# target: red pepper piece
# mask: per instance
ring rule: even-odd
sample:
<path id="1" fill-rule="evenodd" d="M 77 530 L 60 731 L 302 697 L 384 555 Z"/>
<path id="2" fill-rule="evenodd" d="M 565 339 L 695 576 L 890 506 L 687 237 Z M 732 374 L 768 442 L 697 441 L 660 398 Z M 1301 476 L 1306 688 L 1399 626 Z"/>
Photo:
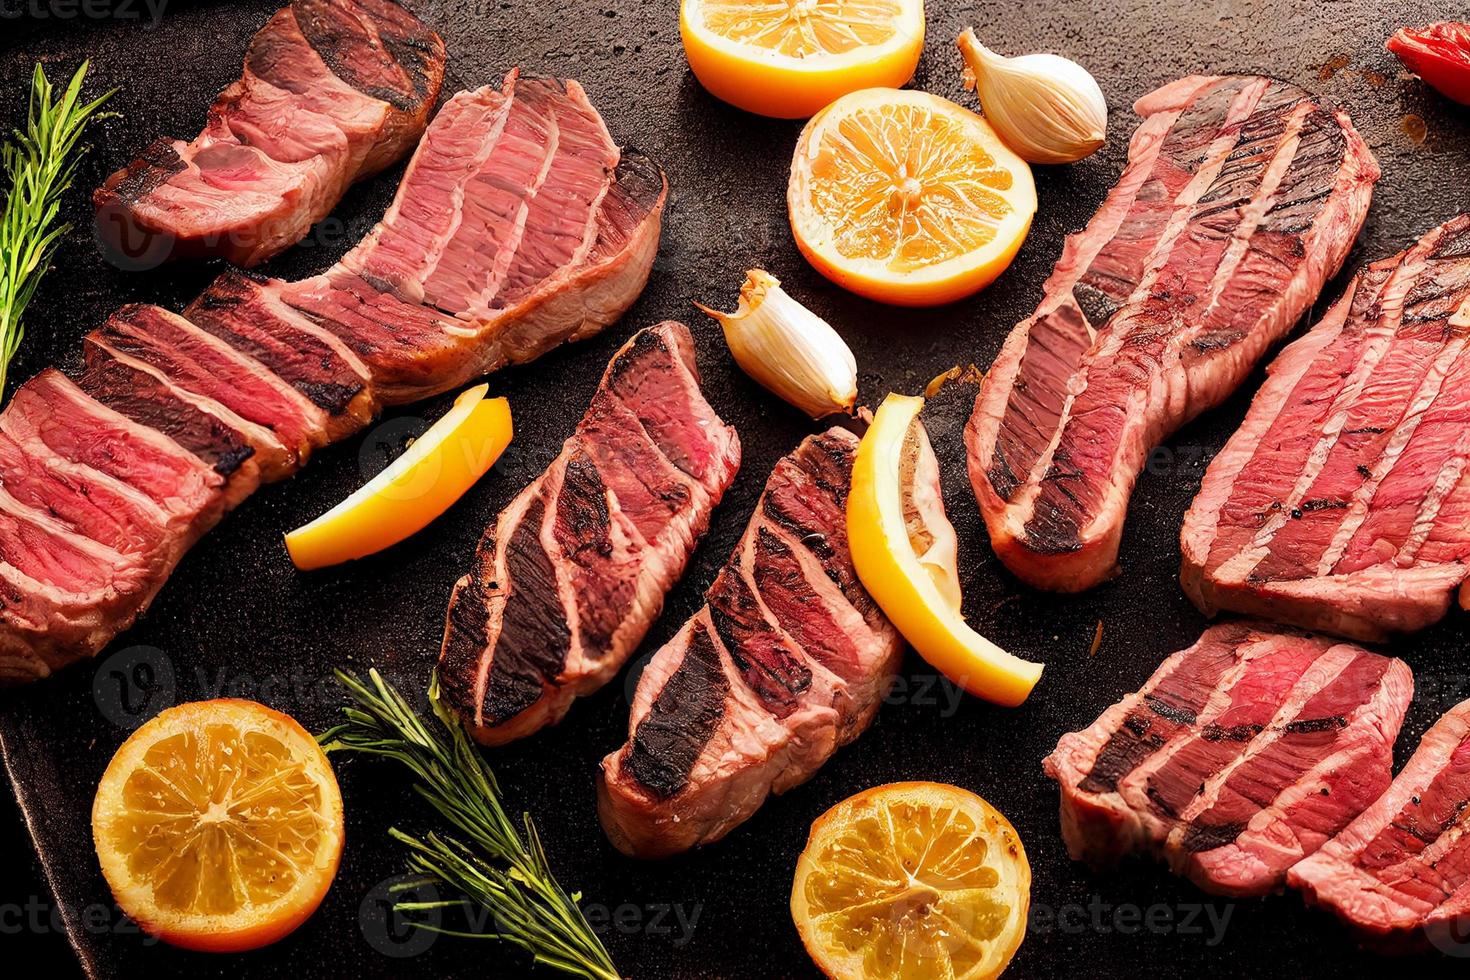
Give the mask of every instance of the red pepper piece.
<path id="1" fill-rule="evenodd" d="M 1470 105 L 1470 23 L 1441 22 L 1422 28 L 1401 28 L 1387 43 L 1387 48 L 1411 71 L 1418 75 L 1427 84 L 1454 101 Z"/>

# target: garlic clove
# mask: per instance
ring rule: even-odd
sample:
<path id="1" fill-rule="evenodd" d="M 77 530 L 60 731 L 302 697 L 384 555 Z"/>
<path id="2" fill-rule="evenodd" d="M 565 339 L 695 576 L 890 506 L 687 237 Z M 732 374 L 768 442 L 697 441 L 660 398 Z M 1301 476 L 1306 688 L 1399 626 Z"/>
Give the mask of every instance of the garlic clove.
<path id="1" fill-rule="evenodd" d="M 857 396 L 856 361 L 849 347 L 829 324 L 785 293 L 777 279 L 763 270 L 750 270 L 742 287 L 736 312 L 726 314 L 695 303 L 697 307 L 721 324 L 729 348 L 738 366 L 764 387 L 815 419 L 838 412 L 853 412 Z"/>
<path id="2" fill-rule="evenodd" d="M 1042 164 L 1068 163 L 1082 159 L 1104 145 L 1107 122 L 1107 103 L 1094 77 L 1078 63 L 1053 54 L 1033 54 L 1009 58 L 987 49 L 968 28 L 956 42 L 966 63 L 965 84 L 972 78 L 985 118 L 1008 145 L 1027 162 Z"/>

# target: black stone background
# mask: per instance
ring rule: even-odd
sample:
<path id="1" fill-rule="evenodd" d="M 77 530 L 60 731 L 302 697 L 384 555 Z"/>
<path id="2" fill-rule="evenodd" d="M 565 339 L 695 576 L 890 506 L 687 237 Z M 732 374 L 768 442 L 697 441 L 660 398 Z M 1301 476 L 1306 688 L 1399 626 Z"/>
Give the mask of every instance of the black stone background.
<path id="1" fill-rule="evenodd" d="M 420 0 L 419 10 L 448 40 L 450 90 L 497 81 L 509 66 L 579 78 L 619 140 L 648 152 L 666 167 L 672 188 L 659 258 L 647 291 L 621 325 L 490 381 L 515 408 L 517 439 L 502 463 L 432 528 L 385 554 L 342 568 L 301 575 L 289 564 L 279 537 L 348 494 L 450 397 L 393 413 L 380 428 L 325 452 L 298 478 L 261 490 L 187 556 L 144 620 L 93 662 L 0 698 L 4 756 L 46 870 L 43 884 L 7 802 L 0 893 L 0 950 L 31 951 L 62 975 L 75 969 L 56 932 L 22 925 L 14 910 L 31 896 L 63 908 L 80 963 L 102 976 L 527 976 L 526 960 L 497 943 L 443 938 L 409 957 L 387 934 L 372 889 L 401 867 L 387 826 L 429 827 L 396 770 L 361 759 L 340 764 L 350 834 L 340 876 L 322 909 L 298 932 L 269 950 L 216 959 L 147 944 L 114 916 L 90 845 L 88 813 L 95 782 L 128 728 L 170 702 L 230 693 L 258 697 L 321 729 L 334 715 L 329 669 L 376 665 L 418 692 L 438 648 L 445 600 L 488 520 L 551 459 L 579 416 L 608 356 L 635 328 L 672 316 L 692 322 L 710 400 L 742 433 L 746 461 L 688 572 L 626 675 L 577 706 L 562 726 L 490 756 L 510 800 L 533 811 L 564 883 L 622 916 L 607 941 L 625 974 L 644 979 L 813 977 L 786 910 L 791 874 L 811 820 L 847 794 L 894 779 L 943 779 L 977 791 L 1006 812 L 1021 832 L 1034 871 L 1033 906 L 1067 911 L 1065 928 L 1038 918 L 1009 975 L 1179 978 L 1464 973 L 1466 960 L 1442 956 L 1400 965 L 1357 951 L 1346 932 L 1292 895 L 1232 903 L 1207 897 L 1159 868 L 1140 864 L 1098 876 L 1067 860 L 1059 834 L 1055 791 L 1038 766 L 1061 733 L 1084 725 L 1198 634 L 1204 622 L 1177 588 L 1178 527 L 1207 461 L 1241 419 L 1259 373 L 1232 400 L 1170 439 L 1133 494 L 1119 579 L 1079 597 L 1045 596 L 1020 586 L 989 556 L 971 499 L 951 495 L 963 539 L 968 611 L 979 629 L 1014 652 L 1050 663 L 1027 705 L 1006 711 L 967 698 L 954 712 L 932 691 L 933 671 L 911 656 L 901 690 L 862 739 L 719 845 L 659 864 L 618 856 L 600 835 L 593 806 L 597 760 L 621 742 L 636 668 L 687 616 L 738 536 L 772 464 L 814 426 L 740 375 L 691 299 L 729 305 L 747 267 L 763 265 L 847 336 L 860 362 L 862 399 L 874 404 L 889 389 L 913 392 L 955 362 L 989 363 L 1012 324 L 1031 310 L 1067 232 L 1083 226 L 1121 170 L 1136 97 L 1187 72 L 1265 71 L 1299 82 L 1346 107 L 1385 172 L 1351 267 L 1405 247 L 1431 226 L 1470 206 L 1470 110 L 1447 103 L 1401 72 L 1382 45 L 1394 26 L 1470 14 L 1463 2 L 1326 0 L 928 2 L 929 40 L 914 85 L 968 103 L 953 40 L 965 25 L 1008 54 L 1047 49 L 1078 58 L 1098 76 L 1112 109 L 1108 147 L 1077 166 L 1036 169 L 1041 211 L 1016 263 L 988 292 L 946 308 L 912 312 L 846 295 L 811 271 L 794 250 L 785 221 L 784 178 L 800 124 L 747 116 L 709 97 L 685 69 L 673 0 Z M 192 136 L 212 96 L 237 75 L 245 44 L 276 4 L 170 1 L 156 26 L 139 0 L 97 0 L 89 17 L 67 0 L 0 0 L 0 125 L 17 124 L 34 62 L 61 76 L 85 56 L 93 60 L 92 86 L 121 89 L 68 205 L 77 223 L 36 299 L 15 377 L 78 362 L 80 337 L 125 300 L 182 307 L 219 269 L 205 265 L 126 274 L 104 264 L 87 229 L 86 191 L 155 135 Z M 1419 690 L 1399 742 L 1400 763 L 1440 712 L 1470 694 L 1463 618 L 1459 615 L 1392 650 L 1414 666 Z M 398 170 L 353 189 L 318 233 L 265 270 L 290 278 L 322 270 L 379 217 L 396 187 Z M 655 919 L 662 904 L 699 916 L 687 942 Z M 1217 943 L 1199 904 L 1231 918 Z M 1407 113 L 1428 122 L 1422 146 L 1404 132 Z M 947 479 L 963 483 L 963 460 L 949 457 Z M 1100 649 L 1088 655 L 1099 619 L 1104 625 Z"/>

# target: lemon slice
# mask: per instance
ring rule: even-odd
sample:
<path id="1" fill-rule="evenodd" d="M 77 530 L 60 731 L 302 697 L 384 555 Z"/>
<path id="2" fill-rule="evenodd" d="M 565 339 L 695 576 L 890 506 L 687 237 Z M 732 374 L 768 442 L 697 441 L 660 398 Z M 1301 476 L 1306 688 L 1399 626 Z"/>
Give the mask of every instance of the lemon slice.
<path id="1" fill-rule="evenodd" d="M 487 399 L 488 385 L 482 384 L 463 392 L 448 411 L 383 471 L 321 517 L 285 535 L 285 544 L 296 567 L 307 571 L 376 553 L 415 534 L 450 507 L 493 465 L 512 439 L 513 429 L 509 406 L 505 398 Z"/>
<path id="2" fill-rule="evenodd" d="M 987 286 L 1010 264 L 1027 234 L 1037 206 L 1030 166 L 1004 145 L 982 117 L 948 100 L 924 92 L 875 88 L 844 96 L 815 116 L 802 132 L 794 155 L 788 188 L 789 220 L 799 249 L 818 271 L 845 288 L 875 300 L 902 305 L 933 305 L 957 300 Z"/>
<path id="3" fill-rule="evenodd" d="M 682 0 L 680 21 L 681 33 L 690 67 L 701 83 L 717 97 L 747 111 L 780 118 L 807 118 L 840 96 L 874 86 L 900 87 L 912 77 L 923 47 L 925 19 L 922 0 Z"/>
<path id="4" fill-rule="evenodd" d="M 256 948 L 284 937 L 307 919 L 324 899 L 337 870 L 343 843 L 342 800 L 332 769 L 313 737 L 290 717 L 250 701 L 223 699 L 171 707 L 139 728 L 117 751 L 99 783 L 92 814 L 94 840 L 102 871 L 120 907 L 148 933 L 184 948 L 222 952 Z"/>
<path id="5" fill-rule="evenodd" d="M 814 822 L 806 848 L 799 857 L 791 899 L 792 918 L 812 959 L 833 980 L 989 980 L 1003 971 L 1024 938 L 1029 902 L 1031 870 L 1019 837 L 1004 816 L 975 794 L 944 784 L 912 782 L 875 787 L 841 802 Z"/>
<path id="6" fill-rule="evenodd" d="M 967 626 L 953 591 L 941 588 L 932 568 L 920 560 L 911 539 L 900 477 L 906 433 L 925 403 L 923 398 L 890 394 L 880 407 L 857 450 L 847 508 L 848 531 L 854 564 L 861 582 L 893 624 L 921 656 L 964 690 L 1000 705 L 1013 706 L 1023 703 L 1042 674 L 1043 666 L 1012 656 Z"/>

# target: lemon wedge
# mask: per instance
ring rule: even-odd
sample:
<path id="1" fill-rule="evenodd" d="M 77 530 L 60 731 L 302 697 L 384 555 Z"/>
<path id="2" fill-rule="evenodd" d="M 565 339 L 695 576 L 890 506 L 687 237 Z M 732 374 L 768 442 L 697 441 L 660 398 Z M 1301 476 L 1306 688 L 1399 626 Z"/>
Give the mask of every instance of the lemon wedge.
<path id="1" fill-rule="evenodd" d="M 285 535 L 285 543 L 294 564 L 302 570 L 316 569 L 376 553 L 413 535 L 445 511 L 493 465 L 510 442 L 513 432 L 510 408 L 505 398 L 487 399 L 488 385 L 482 384 L 463 392 L 448 411 L 382 472 L 321 517 Z"/>
<path id="2" fill-rule="evenodd" d="M 900 474 L 905 437 L 924 404 L 924 398 L 890 394 L 880 407 L 858 448 L 847 506 L 848 531 L 854 564 L 862 583 L 894 625 L 922 657 L 966 691 L 997 704 L 1014 707 L 1024 701 L 1040 677 L 1044 666 L 1014 657 L 977 633 L 964 620 L 954 590 L 941 590 L 932 569 L 920 560 L 908 531 Z"/>
<path id="3" fill-rule="evenodd" d="M 681 35 L 691 70 L 708 91 L 717 97 L 747 111 L 778 118 L 806 118 L 846 93 L 875 86 L 900 87 L 912 77 L 922 52 L 925 25 L 923 0 L 682 0 L 680 16 Z"/>
<path id="4" fill-rule="evenodd" d="M 922 91 L 870 88 L 841 97 L 811 119 L 800 136 L 792 162 L 787 199 L 791 229 L 802 255 L 823 275 L 852 292 L 885 303 L 913 306 L 937 305 L 958 300 L 988 286 L 1009 266 L 1028 234 L 1038 204 L 1030 166 L 1006 146 L 982 117 L 950 101 Z"/>

